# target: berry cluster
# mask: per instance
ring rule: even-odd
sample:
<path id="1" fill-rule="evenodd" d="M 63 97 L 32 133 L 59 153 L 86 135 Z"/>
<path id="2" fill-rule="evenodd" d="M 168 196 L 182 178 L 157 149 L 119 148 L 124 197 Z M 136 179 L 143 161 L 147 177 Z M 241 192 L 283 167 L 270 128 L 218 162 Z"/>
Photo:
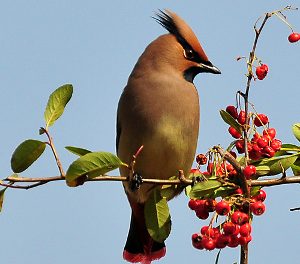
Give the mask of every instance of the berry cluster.
<path id="1" fill-rule="evenodd" d="M 207 219 L 210 212 L 215 212 L 215 215 L 221 216 L 225 216 L 225 221 L 214 228 L 212 224 L 203 226 L 199 233 L 192 234 L 192 243 L 195 248 L 200 249 L 212 250 L 216 248 L 220 249 L 226 247 L 226 246 L 234 248 L 240 245 L 246 245 L 252 240 L 251 233 L 251 222 L 250 224 L 251 215 L 259 215 L 263 214 L 265 210 L 265 206 L 263 203 L 266 197 L 266 193 L 261 189 L 257 195 L 251 197 L 250 201 L 245 201 L 241 203 L 239 199 L 241 195 L 235 194 L 228 200 L 222 200 L 218 202 L 213 199 L 191 199 L 188 204 L 189 208 L 195 212 L 198 218 L 203 219 Z"/>
<path id="2" fill-rule="evenodd" d="M 248 117 L 248 124 L 246 124 L 246 114 L 244 110 L 238 111 L 236 107 L 232 105 L 226 106 L 226 111 L 242 126 L 247 126 L 249 133 L 249 139 L 252 135 L 252 138 L 247 142 L 247 146 L 250 159 L 255 160 L 262 158 L 270 158 L 274 156 L 276 152 L 281 149 L 282 143 L 280 140 L 275 138 L 276 134 L 276 128 L 266 128 L 269 122 L 269 118 L 264 114 L 258 114 L 250 113 Z M 240 154 L 245 152 L 245 143 L 242 134 L 233 127 L 229 127 L 228 132 L 236 139 L 235 146 L 237 150 Z M 258 127 L 263 127 L 262 134 L 258 133 Z M 253 122 L 251 131 L 250 128 L 250 120 L 254 121 Z"/>

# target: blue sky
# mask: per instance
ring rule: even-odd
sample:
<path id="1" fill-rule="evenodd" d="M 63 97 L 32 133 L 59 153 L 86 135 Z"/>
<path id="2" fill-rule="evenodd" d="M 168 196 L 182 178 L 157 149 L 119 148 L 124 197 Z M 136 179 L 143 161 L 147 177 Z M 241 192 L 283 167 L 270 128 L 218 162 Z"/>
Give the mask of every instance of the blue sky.
<path id="1" fill-rule="evenodd" d="M 65 0 L 41 1 L 2 1 L 0 12 L 0 51 L 1 63 L 0 70 L 1 90 L 0 119 L 1 124 L 0 151 L 1 179 L 11 174 L 10 157 L 16 146 L 27 138 L 44 139 L 38 135 L 38 128 L 43 125 L 43 113 L 49 94 L 62 84 L 73 83 L 74 94 L 63 116 L 51 130 L 56 146 L 65 169 L 76 157 L 64 150 L 64 146 L 73 145 L 95 150 L 115 151 L 115 123 L 117 102 L 134 64 L 148 43 L 166 31 L 151 18 L 157 9 L 167 8 L 177 13 L 189 23 L 198 37 L 211 61 L 222 71 L 222 75 L 201 74 L 196 77 L 195 84 L 200 94 L 201 112 L 201 126 L 197 152 L 206 152 L 209 147 L 218 144 L 226 147 L 232 139 L 219 115 L 219 110 L 235 102 L 235 91 L 245 89 L 246 80 L 245 75 L 246 67 L 244 62 L 234 60 L 239 56 L 247 56 L 254 38 L 253 24 L 257 18 L 265 12 L 281 8 L 289 4 L 299 6 L 299 1 L 250 1 L 246 2 L 228 1 L 136 1 L 69 1 Z M 0 216 L 1 230 L 1 262 L 6 264 L 41 263 L 47 264 L 74 263 L 125 263 L 122 259 L 122 252 L 128 230 L 130 210 L 120 183 L 90 183 L 78 188 L 69 188 L 62 182 L 48 184 L 32 190 L 11 190 L 7 192 L 3 211 Z M 255 104 L 257 110 L 268 115 L 272 126 L 277 129 L 279 138 L 286 143 L 297 143 L 291 132 L 291 124 L 300 122 L 299 99 L 300 76 L 299 71 L 300 47 L 298 43 L 292 45 L 286 40 L 291 30 L 274 17 L 267 24 L 258 45 L 257 56 L 269 65 L 270 71 L 266 80 L 253 83 L 250 94 L 250 101 Z M 267 188 L 266 214 L 253 220 L 253 241 L 250 245 L 250 263 L 294 263 L 298 257 L 299 231 L 300 216 L 298 212 L 289 212 L 289 208 L 300 206 L 300 189 L 298 185 Z M 197 219 L 187 207 L 187 198 L 183 195 L 170 202 L 173 225 L 172 232 L 167 241 L 167 255 L 160 263 L 184 263 L 188 262 L 213 263 L 217 252 L 198 251 L 192 248 L 190 238 L 191 234 L 198 231 L 205 223 Z M 43 157 L 22 176 L 53 176 L 59 173 L 49 150 Z M 222 252 L 220 263 L 233 263 L 239 260 L 239 249 L 226 249 Z M 296 31 L 300 31 L 300 11 L 286 13 Z"/>

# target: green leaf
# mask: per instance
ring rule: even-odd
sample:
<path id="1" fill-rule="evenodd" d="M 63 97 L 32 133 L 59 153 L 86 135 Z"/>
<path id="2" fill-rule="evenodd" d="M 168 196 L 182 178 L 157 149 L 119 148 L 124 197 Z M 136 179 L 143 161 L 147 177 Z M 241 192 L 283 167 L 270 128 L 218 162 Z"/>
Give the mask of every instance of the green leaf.
<path id="1" fill-rule="evenodd" d="M 286 151 L 300 151 L 300 147 L 296 145 L 292 144 L 282 144 L 281 150 Z"/>
<path id="2" fill-rule="evenodd" d="M 292 126 L 292 129 L 294 136 L 298 139 L 296 140 L 300 141 L 300 123 L 297 123 Z"/>
<path id="3" fill-rule="evenodd" d="M 242 129 L 240 124 L 227 112 L 224 110 L 220 110 L 220 114 L 222 118 L 226 123 L 234 128 L 239 132 L 242 133 Z"/>
<path id="4" fill-rule="evenodd" d="M 89 178 L 93 178 L 97 176 L 100 176 L 121 166 L 126 166 L 126 164 L 121 161 L 117 156 L 111 153 L 107 152 L 90 152 L 74 161 L 69 167 L 66 173 L 66 181 L 68 185 L 72 187 L 77 186 L 74 182 L 78 179 L 83 176 L 87 176 Z"/>
<path id="5" fill-rule="evenodd" d="M 235 188 L 231 186 L 222 186 L 218 188 L 214 191 L 213 198 L 220 197 L 222 197 L 223 198 L 228 196 L 231 195 L 236 188 Z"/>
<path id="6" fill-rule="evenodd" d="M 296 176 L 300 175 L 300 158 L 299 158 L 291 165 L 291 169 L 292 169 L 294 175 Z"/>
<path id="7" fill-rule="evenodd" d="M 250 195 L 253 196 L 257 195 L 258 194 L 260 189 L 261 189 L 261 186 L 254 186 L 250 188 Z"/>
<path id="8" fill-rule="evenodd" d="M 256 175 L 259 176 L 268 175 L 268 174 L 270 171 L 270 167 L 265 165 L 260 165 L 262 166 L 257 166 L 256 169 Z"/>
<path id="9" fill-rule="evenodd" d="M 4 200 L 5 192 L 7 188 L 8 187 L 5 188 L 0 190 L 0 213 L 2 210 Z"/>
<path id="10" fill-rule="evenodd" d="M 213 194 L 215 190 L 219 188 L 221 186 L 221 182 L 220 182 L 217 180 L 209 180 L 211 179 L 196 183 L 193 187 L 192 185 L 191 191 L 189 193 L 189 197 L 193 199 L 198 199 L 208 194 Z"/>
<path id="11" fill-rule="evenodd" d="M 172 199 L 178 191 L 179 186 L 177 185 L 163 185 L 161 188 L 161 193 L 162 197 L 166 198 L 168 200 Z M 170 180 L 174 180 L 178 179 L 178 176 L 173 176 L 168 179 Z"/>
<path id="12" fill-rule="evenodd" d="M 147 229 L 152 239 L 158 242 L 163 242 L 169 236 L 171 229 L 171 219 L 169 209 L 166 198 L 162 197 L 159 189 L 155 189 L 151 194 L 148 200 L 146 201 L 144 209 L 145 219 Z"/>
<path id="13" fill-rule="evenodd" d="M 70 84 L 66 84 L 58 88 L 50 95 L 45 111 L 44 116 L 46 124 L 46 129 L 50 126 L 52 126 L 57 119 L 63 114 L 65 106 L 68 103 L 72 96 L 73 90 L 73 86 Z"/>
<path id="14" fill-rule="evenodd" d="M 65 148 L 72 153 L 79 156 L 83 156 L 89 153 L 91 153 L 91 151 L 86 149 L 72 146 L 66 146 Z"/>
<path id="15" fill-rule="evenodd" d="M 13 171 L 13 172 L 18 173 L 22 172 L 28 168 L 33 163 L 39 158 L 44 151 L 47 143 L 36 140 L 30 139 L 23 142 L 17 147 L 12 155 L 11 160 L 11 167 Z"/>
<path id="16" fill-rule="evenodd" d="M 294 154 L 292 155 L 283 156 L 279 157 L 275 157 L 267 159 L 263 159 L 258 162 L 254 162 L 253 165 L 258 166 L 267 166 L 271 169 L 270 170 L 267 174 L 264 175 L 275 175 L 279 174 L 283 172 L 283 170 L 286 171 L 297 159 L 299 155 L 300 154 Z"/>

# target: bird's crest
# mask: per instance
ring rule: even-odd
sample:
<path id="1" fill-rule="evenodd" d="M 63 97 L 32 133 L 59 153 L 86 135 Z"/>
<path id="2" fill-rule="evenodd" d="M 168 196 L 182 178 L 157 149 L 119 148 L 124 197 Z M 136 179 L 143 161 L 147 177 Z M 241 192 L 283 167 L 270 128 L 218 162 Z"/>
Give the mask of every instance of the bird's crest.
<path id="1" fill-rule="evenodd" d="M 162 11 L 160 9 L 158 13 L 156 13 L 156 17 L 153 17 L 154 19 L 176 37 L 179 43 L 185 48 L 189 48 L 195 50 L 202 59 L 206 61 L 208 59 L 199 42 L 199 41 L 194 33 L 187 23 L 181 18 L 176 14 L 168 10 Z"/>

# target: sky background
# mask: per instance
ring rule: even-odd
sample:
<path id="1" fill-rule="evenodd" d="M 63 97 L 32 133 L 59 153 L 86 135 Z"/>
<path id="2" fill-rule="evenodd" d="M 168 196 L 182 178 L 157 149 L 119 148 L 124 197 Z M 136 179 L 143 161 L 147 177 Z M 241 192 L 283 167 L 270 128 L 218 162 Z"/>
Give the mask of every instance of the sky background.
<path id="1" fill-rule="evenodd" d="M 200 94 L 201 110 L 201 126 L 197 152 L 201 154 L 217 143 L 226 147 L 232 139 L 219 115 L 219 110 L 235 102 L 235 91 L 245 89 L 246 62 L 234 60 L 238 56 L 247 56 L 252 46 L 254 36 L 253 25 L 257 18 L 266 12 L 282 8 L 289 4 L 300 7 L 300 1 L 178 1 L 139 1 L 135 0 L 119 1 L 71 1 L 63 0 L 41 1 L 28 0 L 24 1 L 2 1 L 0 7 L 0 89 L 1 93 L 0 116 L 1 129 L 0 136 L 0 157 L 1 179 L 11 174 L 10 157 L 17 145 L 28 138 L 47 140 L 38 134 L 39 127 L 44 125 L 43 116 L 48 97 L 56 88 L 66 83 L 74 84 L 74 94 L 64 113 L 51 130 L 58 152 L 65 169 L 77 157 L 63 149 L 68 145 L 78 146 L 93 150 L 115 152 L 115 124 L 117 103 L 132 68 L 147 44 L 166 31 L 151 18 L 156 10 L 167 8 L 179 14 L 193 29 L 211 61 L 222 71 L 222 75 L 199 74 L 194 82 Z M 123 263 L 122 254 L 127 235 L 130 216 L 130 209 L 121 184 L 108 182 L 89 183 L 77 188 L 69 188 L 62 182 L 48 184 L 31 190 L 9 190 L 0 217 L 1 233 L 0 238 L 1 262 L 6 264 Z M 299 43 L 291 44 L 286 40 L 290 32 L 289 28 L 274 16 L 267 24 L 258 45 L 257 56 L 270 66 L 267 79 L 251 84 L 250 101 L 255 104 L 257 111 L 269 115 L 271 126 L 277 129 L 279 139 L 286 143 L 297 143 L 291 132 L 291 125 L 300 121 L 299 98 L 300 75 L 299 70 L 300 48 Z M 290 208 L 300 206 L 300 188 L 298 184 L 267 188 L 266 213 L 260 217 L 255 217 L 253 225 L 253 241 L 250 245 L 250 263 L 297 263 L 299 258 L 300 212 L 289 212 Z M 167 240 L 167 255 L 159 263 L 214 263 L 217 252 L 199 251 L 191 247 L 191 234 L 196 232 L 207 222 L 198 220 L 187 206 L 188 199 L 183 194 L 169 203 L 173 222 L 171 235 Z M 35 177 L 59 175 L 50 148 L 43 157 L 22 175 Z M 224 249 L 221 254 L 220 263 L 233 263 L 239 260 L 239 249 Z M 294 30 L 300 32 L 300 12 L 286 12 Z"/>

